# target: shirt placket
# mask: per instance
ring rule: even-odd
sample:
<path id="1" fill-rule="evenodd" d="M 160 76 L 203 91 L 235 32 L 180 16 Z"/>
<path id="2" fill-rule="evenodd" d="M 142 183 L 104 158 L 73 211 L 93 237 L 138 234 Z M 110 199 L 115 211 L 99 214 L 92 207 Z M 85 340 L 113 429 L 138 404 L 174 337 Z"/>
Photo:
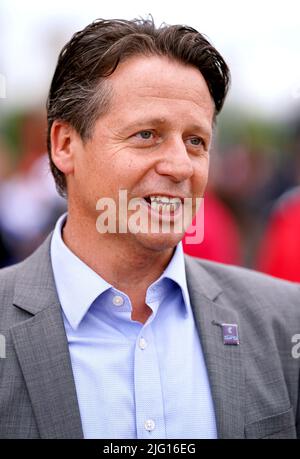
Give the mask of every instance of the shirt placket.
<path id="1" fill-rule="evenodd" d="M 134 362 L 134 382 L 135 396 L 136 424 L 137 438 L 144 439 L 166 438 L 166 430 L 164 414 L 164 408 L 159 363 L 155 345 L 156 345 L 151 323 L 143 327 L 136 340 Z"/>

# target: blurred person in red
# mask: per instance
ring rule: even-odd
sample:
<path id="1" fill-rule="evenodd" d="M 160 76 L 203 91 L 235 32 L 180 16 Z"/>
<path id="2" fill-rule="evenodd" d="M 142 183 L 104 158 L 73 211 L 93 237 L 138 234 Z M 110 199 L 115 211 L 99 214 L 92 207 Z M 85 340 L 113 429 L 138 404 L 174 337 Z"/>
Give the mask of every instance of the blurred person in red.
<path id="1" fill-rule="evenodd" d="M 272 213 L 259 247 L 256 268 L 261 271 L 270 275 L 296 282 L 300 282 L 300 239 L 299 235 L 300 231 L 300 185 L 283 194 L 277 203 Z"/>
<path id="2" fill-rule="evenodd" d="M 192 256 L 216 261 L 229 264 L 238 265 L 242 264 L 241 245 L 241 240 L 238 225 L 233 215 L 230 210 L 222 201 L 212 189 L 205 193 L 204 208 L 204 236 L 203 241 L 197 244 L 188 242 L 188 235 L 183 238 L 183 248 L 185 253 Z M 196 225 L 195 217 L 191 225 Z"/>
<path id="3" fill-rule="evenodd" d="M 239 222 L 234 212 L 231 208 L 222 198 L 219 192 L 223 188 L 220 185 L 224 179 L 224 163 L 222 154 L 216 144 L 213 148 L 214 152 L 210 160 L 211 162 L 209 176 L 209 180 L 202 205 L 193 220 L 191 227 L 187 229 L 185 236 L 182 241 L 184 252 L 188 255 L 228 264 L 239 265 L 243 264 L 242 245 L 242 237 Z M 190 236 L 197 225 L 202 225 L 202 239 L 197 242 L 191 239 Z"/>

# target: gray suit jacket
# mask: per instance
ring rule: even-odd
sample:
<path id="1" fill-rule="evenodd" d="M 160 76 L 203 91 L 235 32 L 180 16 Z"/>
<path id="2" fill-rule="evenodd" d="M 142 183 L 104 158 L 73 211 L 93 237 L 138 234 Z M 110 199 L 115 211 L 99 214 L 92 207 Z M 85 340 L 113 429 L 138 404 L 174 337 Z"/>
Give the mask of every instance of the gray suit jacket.
<path id="1" fill-rule="evenodd" d="M 282 281 L 247 270 L 196 259 L 186 256 L 187 281 L 192 305 L 207 366 L 215 409 L 219 438 L 294 438 L 300 435 L 299 360 L 292 357 L 292 336 L 300 333 L 300 291 L 298 285 Z M 0 438 L 83 438 L 80 416 L 67 341 L 52 271 L 49 249 L 50 236 L 33 255 L 20 264 L 0 271 L 0 332 L 5 338 L 5 358 L 0 358 Z M 222 323 L 239 324 L 240 345 L 223 345 Z"/>

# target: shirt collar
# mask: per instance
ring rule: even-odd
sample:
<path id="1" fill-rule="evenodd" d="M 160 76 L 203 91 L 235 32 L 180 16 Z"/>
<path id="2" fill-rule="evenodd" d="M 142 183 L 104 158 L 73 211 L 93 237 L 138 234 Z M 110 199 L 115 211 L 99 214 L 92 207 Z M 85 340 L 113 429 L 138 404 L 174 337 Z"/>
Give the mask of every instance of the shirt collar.
<path id="1" fill-rule="evenodd" d="M 62 238 L 62 231 L 66 218 L 67 214 L 63 214 L 58 220 L 55 227 L 51 242 L 51 258 L 55 281 L 61 306 L 66 317 L 72 328 L 76 330 L 91 305 L 97 297 L 112 286 L 82 261 L 67 247 Z"/>
<path id="2" fill-rule="evenodd" d="M 52 236 L 50 253 L 55 282 L 61 306 L 68 321 L 75 331 L 85 315 L 96 298 L 104 292 L 113 287 L 74 254 L 65 244 L 62 238 L 62 229 L 66 220 L 67 212 L 58 219 Z M 181 241 L 176 247 L 173 255 L 168 265 L 160 277 L 150 286 L 148 290 L 155 285 L 164 285 L 161 281 L 165 278 L 170 279 L 176 283 L 181 289 L 185 307 L 185 315 L 190 308 L 190 300 L 187 285 L 183 249 Z"/>
<path id="3" fill-rule="evenodd" d="M 190 308 L 190 299 L 187 285 L 186 276 L 184 256 L 183 247 L 181 240 L 177 245 L 170 261 L 166 268 L 160 277 L 155 283 L 155 284 L 159 283 L 162 279 L 166 278 L 171 280 L 177 284 L 180 288 L 184 302 L 185 310 L 185 314 L 187 314 Z"/>

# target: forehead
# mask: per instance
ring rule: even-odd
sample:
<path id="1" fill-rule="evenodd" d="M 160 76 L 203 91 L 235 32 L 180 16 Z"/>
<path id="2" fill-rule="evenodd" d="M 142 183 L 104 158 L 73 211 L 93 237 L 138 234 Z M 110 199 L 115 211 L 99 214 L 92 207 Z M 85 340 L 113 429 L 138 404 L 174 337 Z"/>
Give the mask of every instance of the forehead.
<path id="1" fill-rule="evenodd" d="M 112 104 L 121 111 L 123 107 L 131 106 L 133 110 L 137 107 L 143 106 L 144 110 L 150 110 L 154 106 L 160 106 L 161 111 L 165 107 L 173 108 L 182 106 L 196 112 L 198 111 L 205 112 L 206 116 L 212 120 L 214 113 L 214 104 L 205 80 L 201 73 L 197 68 L 163 56 L 135 56 L 129 58 L 120 64 L 112 75 L 108 79 L 112 85 Z"/>

